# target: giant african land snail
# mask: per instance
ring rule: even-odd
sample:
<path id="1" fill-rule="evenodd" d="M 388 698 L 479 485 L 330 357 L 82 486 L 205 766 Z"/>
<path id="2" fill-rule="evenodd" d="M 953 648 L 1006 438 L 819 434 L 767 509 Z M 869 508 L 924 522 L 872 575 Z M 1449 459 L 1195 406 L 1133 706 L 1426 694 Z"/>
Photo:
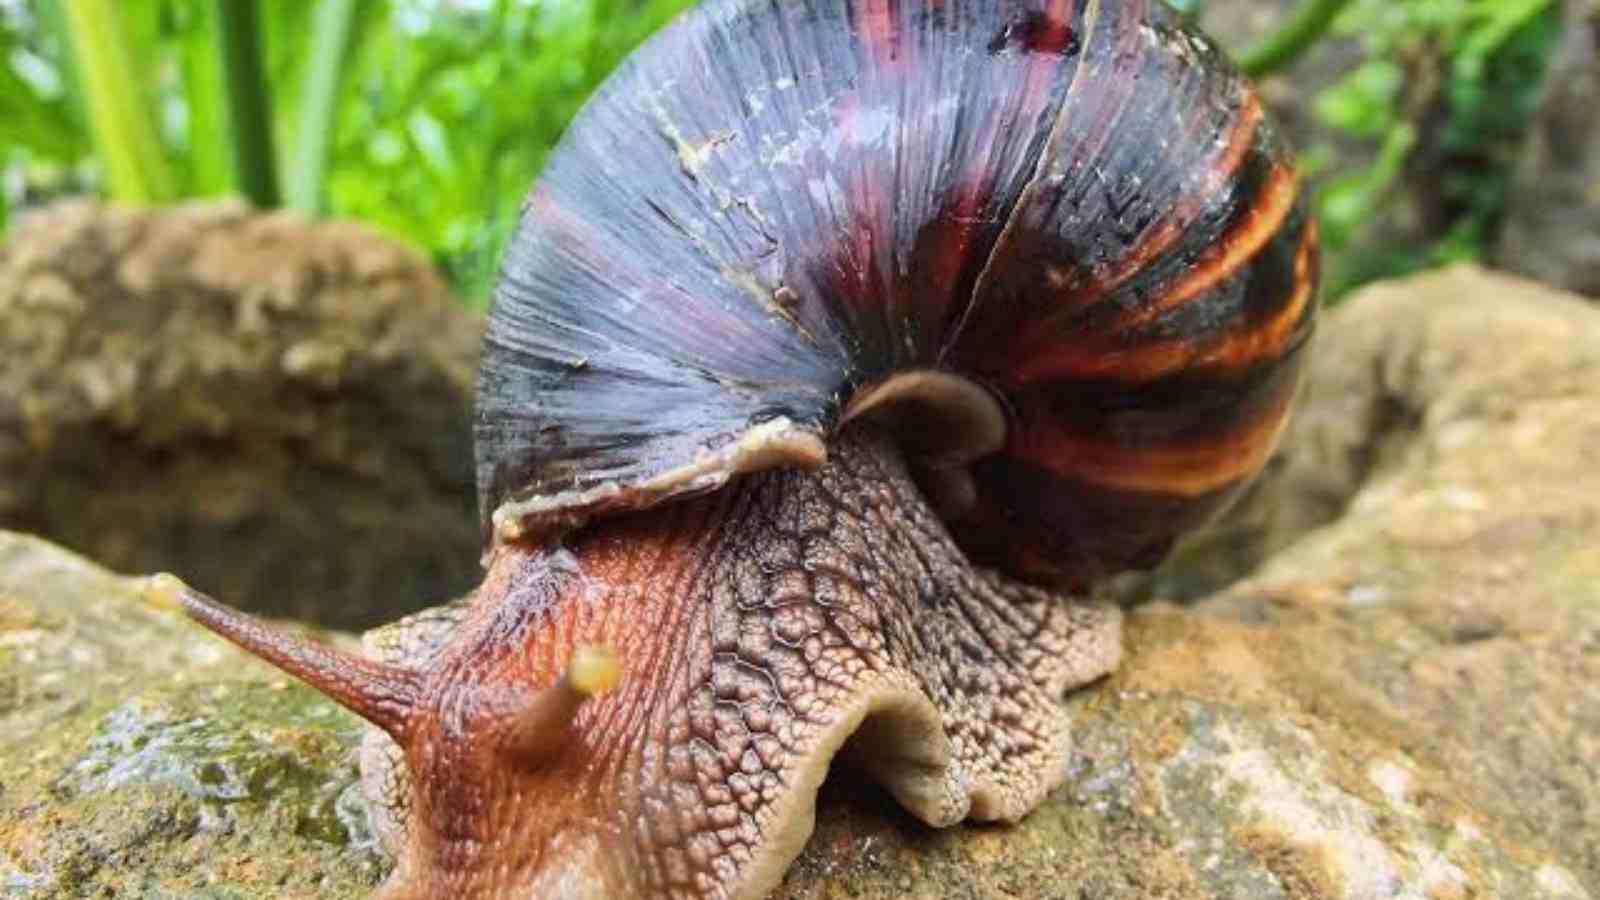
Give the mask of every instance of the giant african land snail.
<path id="1" fill-rule="evenodd" d="M 685 15 L 632 56 L 578 116 L 528 200 L 494 299 L 479 387 L 478 467 L 489 573 L 470 602 L 419 614 L 375 636 L 369 661 L 283 637 L 168 580 L 197 619 L 322 690 L 378 726 L 362 755 L 381 833 L 399 861 L 383 897 L 761 897 L 776 884 L 810 832 L 815 791 L 836 751 L 873 774 L 915 815 L 934 825 L 1025 816 L 1061 778 L 1069 728 L 1059 698 L 1117 665 L 1120 621 L 1115 610 L 1074 599 L 1101 575 L 1153 563 L 1180 534 L 1211 516 L 1263 463 L 1283 425 L 1313 325 L 1318 252 L 1291 167 L 1254 94 L 1213 46 L 1157 4 L 1138 0 L 715 0 Z"/>

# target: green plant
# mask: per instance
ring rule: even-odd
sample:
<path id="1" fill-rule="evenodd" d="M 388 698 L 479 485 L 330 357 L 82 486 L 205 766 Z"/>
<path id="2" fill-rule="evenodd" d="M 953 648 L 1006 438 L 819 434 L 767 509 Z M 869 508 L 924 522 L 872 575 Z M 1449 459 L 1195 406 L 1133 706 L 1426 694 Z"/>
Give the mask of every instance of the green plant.
<path id="1" fill-rule="evenodd" d="M 110 0 L 60 0 L 71 45 L 95 151 L 105 170 L 108 193 L 116 200 L 137 204 L 165 202 L 176 197 L 177 187 L 162 150 L 141 88 L 146 83 L 115 3 Z"/>
<path id="2" fill-rule="evenodd" d="M 1252 47 L 1239 54 L 1239 67 L 1248 75 L 1259 78 L 1289 66 L 1319 40 L 1351 0 L 1305 0 L 1302 6 L 1277 30 Z"/>
<path id="3" fill-rule="evenodd" d="M 326 204 L 335 214 L 363 219 L 416 245 L 427 247 L 467 295 L 481 302 L 526 191 L 548 152 L 590 92 L 629 50 L 687 4 L 687 0 L 576 0 L 539 4 L 498 0 L 477 11 L 456 11 L 417 1 L 386 4 L 383 22 L 368 21 L 367 28 L 383 28 L 397 39 L 365 41 L 350 63 L 346 98 L 334 136 Z"/>
<path id="4" fill-rule="evenodd" d="M 240 191 L 259 208 L 278 206 L 279 195 L 275 145 L 272 134 L 271 96 L 264 77 L 255 0 L 216 0 L 228 111 L 237 182 Z"/>
<path id="5" fill-rule="evenodd" d="M 1308 170 L 1324 177 L 1316 204 L 1330 261 L 1330 294 L 1337 296 L 1360 283 L 1451 261 L 1483 257 L 1504 212 L 1516 152 L 1535 105 L 1546 58 L 1560 29 L 1555 0 L 1416 0 L 1399 4 L 1383 0 L 1358 0 L 1335 26 L 1335 32 L 1363 43 L 1365 61 L 1312 99 L 1313 114 L 1333 139 L 1371 143 L 1377 148 L 1369 163 L 1343 171 L 1329 171 L 1330 145 L 1312 146 L 1306 160 Z M 1400 180 L 1432 187 L 1422 222 L 1415 225 L 1424 243 L 1362 242 L 1359 238 L 1393 212 Z"/>
<path id="6" fill-rule="evenodd" d="M 361 4 L 356 0 L 326 0 L 316 10 L 305 80 L 301 95 L 301 106 L 288 188 L 288 205 L 307 213 L 318 213 L 322 204 L 322 187 L 330 153 L 339 97 L 356 13 Z"/>
<path id="7" fill-rule="evenodd" d="M 21 181 L 25 192 L 37 193 L 51 190 L 56 184 L 71 180 L 66 168 L 91 150 L 87 134 L 81 126 L 81 111 L 77 108 L 76 85 L 63 79 L 48 61 L 70 55 L 70 47 L 56 45 L 65 28 L 45 27 L 36 10 L 16 9 L 0 15 L 0 65 L 0 228 L 4 223 L 13 199 L 6 182 Z M 2 177 L 10 173 L 23 176 L 19 179 Z"/>
<path id="8" fill-rule="evenodd" d="M 1514 160 L 1536 102 L 1546 60 L 1560 31 L 1558 0 L 1299 0 L 1276 30 L 1239 54 L 1241 68 L 1258 77 L 1281 72 L 1325 46 L 1327 36 L 1359 45 L 1362 61 L 1331 86 L 1315 93 L 1309 104 L 1322 135 L 1312 134 L 1301 165 L 1318 189 L 1313 203 L 1323 229 L 1328 296 L 1336 298 L 1360 283 L 1454 260 L 1482 258 L 1494 241 L 1505 209 Z M 1201 18 L 1207 0 L 1165 0 L 1188 18 Z"/>
<path id="9" fill-rule="evenodd" d="M 97 189 L 114 201 L 148 203 L 237 191 L 266 207 L 282 201 L 304 212 L 361 219 L 429 253 L 469 296 L 481 301 L 524 192 L 569 119 L 598 83 L 633 46 L 688 4 L 687 0 L 251 0 L 0 0 L 0 172 L 23 176 L 25 200 L 64 190 Z M 0 190 L 0 219 L 10 197 Z"/>

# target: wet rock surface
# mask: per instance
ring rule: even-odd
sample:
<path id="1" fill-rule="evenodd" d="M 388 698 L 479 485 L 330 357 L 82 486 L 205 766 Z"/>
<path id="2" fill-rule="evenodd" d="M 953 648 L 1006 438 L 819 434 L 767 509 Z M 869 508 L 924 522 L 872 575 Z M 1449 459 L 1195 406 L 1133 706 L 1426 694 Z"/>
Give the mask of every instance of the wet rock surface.
<path id="1" fill-rule="evenodd" d="M 1251 538 L 1278 546 L 1250 576 L 1187 606 L 1157 597 L 1129 615 L 1126 664 L 1115 676 L 1070 698 L 1079 731 L 1065 786 L 1021 825 L 926 829 L 899 812 L 883 792 L 840 770 L 824 785 L 816 832 L 776 896 L 783 898 L 1560 898 L 1600 898 L 1600 499 L 1592 448 L 1600 445 L 1600 312 L 1572 296 L 1464 267 L 1373 288 L 1327 316 L 1308 398 L 1278 473 L 1281 500 Z M 0 894 L 23 896 L 360 896 L 383 875 L 351 785 L 356 722 L 324 701 L 134 595 L 131 584 L 31 537 L 0 535 Z"/>
<path id="2" fill-rule="evenodd" d="M 337 707 L 196 631 L 175 612 L 149 608 L 138 596 L 136 579 L 119 577 L 38 538 L 0 531 L 0 897 L 363 897 L 382 873 L 353 790 L 357 773 L 347 751 L 359 735 L 359 724 Z"/>
<path id="3" fill-rule="evenodd" d="M 240 607 L 346 627 L 368 627 L 471 587 L 479 572 L 470 439 L 471 402 L 480 324 L 419 256 L 352 223 L 308 223 L 292 214 L 256 214 L 234 204 L 203 204 L 156 212 L 133 212 L 74 201 L 28 216 L 0 248 L 0 527 L 43 535 L 123 571 L 171 570 Z"/>

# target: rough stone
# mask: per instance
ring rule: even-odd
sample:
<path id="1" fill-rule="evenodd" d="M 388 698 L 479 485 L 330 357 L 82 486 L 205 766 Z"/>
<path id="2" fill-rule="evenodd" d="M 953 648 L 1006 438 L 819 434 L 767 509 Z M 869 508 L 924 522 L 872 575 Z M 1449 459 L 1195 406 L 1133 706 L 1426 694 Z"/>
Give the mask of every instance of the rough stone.
<path id="1" fill-rule="evenodd" d="M 1126 664 L 1115 676 L 1070 698 L 1078 732 L 1066 786 L 1020 825 L 925 829 L 849 771 L 835 771 L 823 789 L 816 833 L 776 895 L 781 898 L 1061 898 L 1600 898 L 1600 490 L 1595 487 L 1593 447 L 1600 445 L 1600 313 L 1581 300 L 1508 277 L 1459 268 L 1366 290 L 1325 319 L 1307 401 L 1281 467 L 1284 516 L 1260 533 L 1280 547 L 1250 576 L 1187 607 L 1156 598 L 1129 615 Z M 356 722 L 312 694 L 137 598 L 126 581 L 32 538 L 0 535 L 0 894 L 24 897 L 135 896 L 357 896 L 383 874 L 350 787 Z"/>
<path id="2" fill-rule="evenodd" d="M 417 255 L 350 223 L 310 224 L 288 213 L 263 215 L 229 203 L 141 213 L 73 201 L 29 216 L 0 250 L 0 527 L 44 535 L 123 571 L 169 569 L 246 608 L 348 627 L 373 625 L 465 589 L 476 580 L 478 541 L 470 444 L 471 398 L 480 323 Z"/>
<path id="3" fill-rule="evenodd" d="M 367 894 L 384 867 L 371 852 L 348 749 L 359 737 L 359 723 L 332 704 L 218 642 L 200 636 L 179 615 L 144 605 L 134 579 L 119 577 L 37 538 L 0 531 L 0 897 L 93 897 L 358 897 Z"/>

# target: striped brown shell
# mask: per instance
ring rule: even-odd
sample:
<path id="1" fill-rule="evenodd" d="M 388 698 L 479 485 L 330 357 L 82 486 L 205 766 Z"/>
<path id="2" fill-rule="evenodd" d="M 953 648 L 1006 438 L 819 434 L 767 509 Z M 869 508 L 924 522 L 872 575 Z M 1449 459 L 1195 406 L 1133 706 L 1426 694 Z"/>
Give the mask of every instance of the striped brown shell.
<path id="1" fill-rule="evenodd" d="M 1212 516 L 1262 465 L 1283 426 L 1313 326 L 1318 252 L 1288 155 L 1251 89 L 1213 44 L 1156 2 L 1136 0 L 712 0 L 681 17 L 628 59 L 576 118 L 528 199 L 493 301 L 481 378 L 477 429 L 480 500 L 504 532 L 527 533 L 715 488 L 742 471 L 820 457 L 851 399 L 900 372 L 952 373 L 992 394 L 1007 420 L 1003 445 L 962 463 L 977 491 L 950 529 L 974 557 L 1036 581 L 1070 585 L 1156 560 L 1178 535 Z"/>

